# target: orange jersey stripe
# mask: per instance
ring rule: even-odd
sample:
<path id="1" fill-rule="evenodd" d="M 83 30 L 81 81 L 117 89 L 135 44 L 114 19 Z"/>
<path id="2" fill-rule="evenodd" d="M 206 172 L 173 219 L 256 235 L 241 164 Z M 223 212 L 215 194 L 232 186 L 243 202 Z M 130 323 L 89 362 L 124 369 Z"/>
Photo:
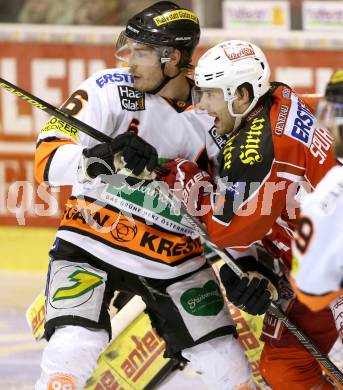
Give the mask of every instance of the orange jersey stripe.
<path id="1" fill-rule="evenodd" d="M 42 141 L 37 147 L 35 155 L 35 161 L 34 172 L 37 183 L 41 183 L 47 181 L 49 164 L 54 152 L 62 145 L 71 144 L 75 143 L 69 139 L 55 139 L 48 141 Z"/>
<path id="2" fill-rule="evenodd" d="M 201 243 L 199 239 L 193 240 L 189 237 L 171 232 L 157 226 L 147 225 L 144 220 L 136 217 L 131 219 L 123 215 L 119 210 L 109 206 L 104 207 L 90 200 L 86 200 L 74 198 L 70 198 L 67 203 L 64 215 L 60 225 L 60 230 L 71 230 L 90 237 L 112 247 L 144 258 L 173 266 L 202 254 L 203 250 Z"/>
<path id="3" fill-rule="evenodd" d="M 310 295 L 306 294 L 301 290 L 297 286 L 291 277 L 291 284 L 295 291 L 299 300 L 313 311 L 319 311 L 324 309 L 329 306 L 331 302 L 332 302 L 339 297 L 343 295 L 343 289 L 336 291 L 331 292 L 324 295 Z"/>

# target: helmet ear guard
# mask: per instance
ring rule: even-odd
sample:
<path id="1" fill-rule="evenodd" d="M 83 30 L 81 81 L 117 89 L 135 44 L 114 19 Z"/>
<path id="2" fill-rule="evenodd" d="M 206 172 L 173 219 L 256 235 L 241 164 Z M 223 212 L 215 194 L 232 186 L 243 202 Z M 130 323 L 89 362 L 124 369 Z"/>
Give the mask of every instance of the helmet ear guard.
<path id="1" fill-rule="evenodd" d="M 195 70 L 195 83 L 198 87 L 211 88 L 221 88 L 224 94 L 224 98 L 228 104 L 228 110 L 233 117 L 242 117 L 248 114 L 255 106 L 259 98 L 265 94 L 269 89 L 270 67 L 262 50 L 255 45 L 246 41 L 232 40 L 218 44 L 206 52 L 199 60 Z M 237 88 L 246 83 L 250 84 L 252 88 L 254 96 L 248 108 L 241 114 L 234 113 L 232 105 L 237 96 Z"/>

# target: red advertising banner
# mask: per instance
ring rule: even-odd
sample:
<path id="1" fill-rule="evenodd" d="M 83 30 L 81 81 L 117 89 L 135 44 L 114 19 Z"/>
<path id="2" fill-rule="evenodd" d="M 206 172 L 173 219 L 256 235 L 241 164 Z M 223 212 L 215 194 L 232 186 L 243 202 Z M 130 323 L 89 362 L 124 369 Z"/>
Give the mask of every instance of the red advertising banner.
<path id="1" fill-rule="evenodd" d="M 33 160 L 36 136 L 47 118 L 46 114 L 23 101 L 1 88 L 0 93 L 0 224 L 43 226 L 57 226 L 63 211 L 63 206 L 68 190 L 53 189 L 52 193 L 41 187 L 37 188 L 33 175 Z M 96 71 L 105 68 L 115 66 L 114 45 L 86 43 L 17 42 L 13 41 L 0 42 L 0 76 L 54 105 L 59 106 L 83 80 Z M 266 47 L 265 52 L 272 68 L 272 78 L 289 84 L 301 93 L 322 92 L 325 85 L 332 71 L 343 63 L 343 54 L 341 50 L 335 49 L 316 50 L 310 49 L 271 49 Z M 196 59 L 208 48 L 202 47 L 195 52 Z"/>

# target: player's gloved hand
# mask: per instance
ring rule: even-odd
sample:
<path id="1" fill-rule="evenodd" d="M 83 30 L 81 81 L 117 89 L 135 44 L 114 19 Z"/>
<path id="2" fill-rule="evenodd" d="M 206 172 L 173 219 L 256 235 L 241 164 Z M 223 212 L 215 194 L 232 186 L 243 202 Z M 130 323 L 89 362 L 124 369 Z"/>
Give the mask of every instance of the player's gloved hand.
<path id="1" fill-rule="evenodd" d="M 231 270 L 227 264 L 223 265 L 220 270 L 220 279 L 225 288 L 228 300 L 240 309 L 252 315 L 260 315 L 266 312 L 272 301 L 276 301 L 278 297 L 277 277 L 273 273 L 273 272 L 260 263 L 252 256 L 247 256 L 236 259 L 236 263 L 243 269 L 247 276 L 241 279 L 235 272 Z"/>
<path id="2" fill-rule="evenodd" d="M 167 168 L 169 171 L 168 175 L 158 177 L 160 180 L 165 182 L 174 193 L 186 206 L 189 212 L 193 213 L 200 210 L 203 197 L 209 195 L 213 190 L 213 183 L 209 174 L 201 169 L 193 162 L 181 158 L 178 158 L 163 165 L 163 168 Z"/>
<path id="3" fill-rule="evenodd" d="M 83 151 L 83 156 L 86 160 L 86 173 L 90 178 L 94 178 L 102 174 L 111 175 L 116 172 L 115 159 L 115 154 L 120 153 L 125 163 L 125 168 L 132 171 L 133 175 L 138 176 L 146 169 L 151 173 L 158 164 L 158 155 L 155 148 L 133 132 L 127 132 L 117 136 L 109 143 L 102 143 Z"/>

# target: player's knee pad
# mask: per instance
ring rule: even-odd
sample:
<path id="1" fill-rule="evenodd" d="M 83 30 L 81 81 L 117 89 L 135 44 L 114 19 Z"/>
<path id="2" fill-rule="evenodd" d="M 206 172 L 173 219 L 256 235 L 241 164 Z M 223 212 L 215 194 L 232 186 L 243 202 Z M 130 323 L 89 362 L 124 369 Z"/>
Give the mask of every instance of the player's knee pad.
<path id="1" fill-rule="evenodd" d="M 83 389 L 86 382 L 96 367 L 98 357 L 108 343 L 108 333 L 104 330 L 92 329 L 88 329 L 78 326 L 64 326 L 56 329 L 43 352 L 41 367 L 41 376 L 36 384 L 35 390 L 79 390 Z"/>
<path id="2" fill-rule="evenodd" d="M 202 380 L 209 389 L 222 390 L 250 390 L 255 389 L 252 379 L 252 372 L 248 361 L 246 358 L 242 347 L 238 340 L 231 335 L 227 335 L 210 340 L 182 351 L 182 355 L 189 361 L 189 365 L 201 375 Z"/>

